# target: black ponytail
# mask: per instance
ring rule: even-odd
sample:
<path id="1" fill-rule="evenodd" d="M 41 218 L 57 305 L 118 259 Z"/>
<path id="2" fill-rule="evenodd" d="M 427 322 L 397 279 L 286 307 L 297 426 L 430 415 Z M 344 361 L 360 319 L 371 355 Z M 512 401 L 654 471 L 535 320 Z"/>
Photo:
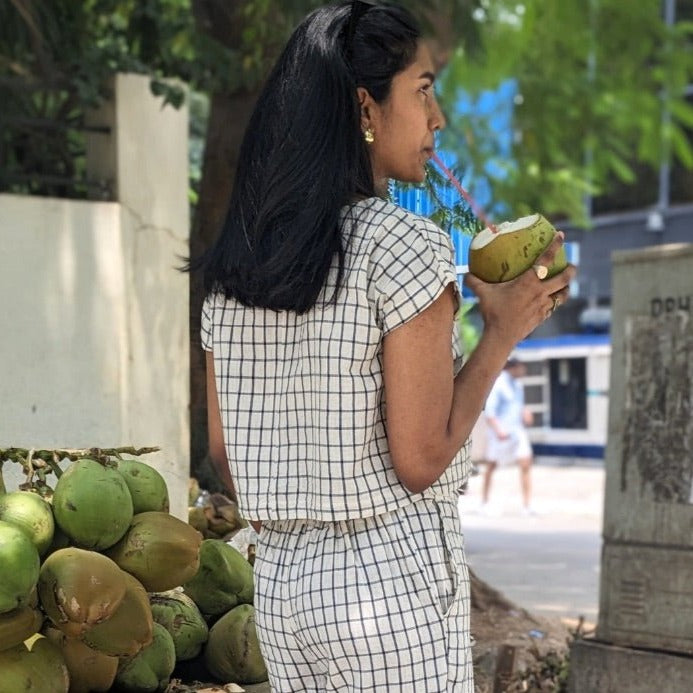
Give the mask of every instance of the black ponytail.
<path id="1" fill-rule="evenodd" d="M 387 5 L 374 5 L 359 19 L 347 50 L 345 39 L 351 2 L 320 8 L 307 17 L 293 33 L 261 92 L 242 143 L 236 177 L 226 218 L 215 246 L 191 268 L 203 266 L 205 293 L 219 292 L 246 305 L 304 313 L 316 303 L 335 257 L 338 264 L 337 291 L 343 275 L 344 250 L 339 222 L 340 209 L 356 198 L 374 196 L 374 183 L 368 152 L 362 136 L 356 86 L 364 86 L 377 102 L 388 97 L 393 76 L 413 62 L 420 32 L 409 14 L 401 8 Z"/>

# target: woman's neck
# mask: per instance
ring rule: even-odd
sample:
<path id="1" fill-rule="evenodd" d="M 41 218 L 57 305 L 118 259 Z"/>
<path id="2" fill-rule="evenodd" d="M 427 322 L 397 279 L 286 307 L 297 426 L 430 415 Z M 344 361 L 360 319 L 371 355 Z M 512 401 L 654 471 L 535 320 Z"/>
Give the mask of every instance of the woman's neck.
<path id="1" fill-rule="evenodd" d="M 379 178 L 374 181 L 375 192 L 377 196 L 385 198 L 389 196 L 389 178 Z"/>

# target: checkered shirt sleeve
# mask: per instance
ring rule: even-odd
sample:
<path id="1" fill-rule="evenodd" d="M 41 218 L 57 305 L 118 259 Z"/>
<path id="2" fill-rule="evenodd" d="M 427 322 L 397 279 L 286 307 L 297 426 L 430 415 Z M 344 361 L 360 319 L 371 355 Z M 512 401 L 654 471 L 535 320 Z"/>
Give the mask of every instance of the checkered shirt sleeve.
<path id="1" fill-rule="evenodd" d="M 201 336 L 204 349 L 214 352 L 215 371 L 226 450 L 244 517 L 257 520 L 304 519 L 332 521 L 370 516 L 400 508 L 423 496 L 451 497 L 469 474 L 469 460 L 466 447 L 461 450 L 441 478 L 422 494 L 412 494 L 402 485 L 393 470 L 387 441 L 382 362 L 382 337 L 426 309 L 451 282 L 459 298 L 450 237 L 430 221 L 378 198 L 369 198 L 345 210 L 343 220 L 346 256 L 343 281 L 335 301 L 330 301 L 336 284 L 335 266 L 316 305 L 304 314 L 247 307 L 214 293 L 206 298 L 202 311 Z M 455 338 L 451 347 L 457 365 L 460 361 L 459 344 Z"/>
<path id="2" fill-rule="evenodd" d="M 456 299 L 459 307 L 459 292 L 457 288 L 456 275 L 450 259 L 449 238 L 432 221 L 420 217 L 415 225 L 407 229 L 405 233 L 398 233 L 399 225 L 383 224 L 370 257 L 372 289 L 378 323 L 384 335 L 412 319 L 432 303 L 450 283 L 456 288 Z"/>

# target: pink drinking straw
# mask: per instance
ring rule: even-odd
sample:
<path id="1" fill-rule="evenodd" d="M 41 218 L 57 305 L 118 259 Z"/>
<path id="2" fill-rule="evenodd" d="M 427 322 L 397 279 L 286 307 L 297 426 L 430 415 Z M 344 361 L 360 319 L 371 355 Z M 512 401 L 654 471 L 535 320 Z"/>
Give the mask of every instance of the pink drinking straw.
<path id="1" fill-rule="evenodd" d="M 488 218 L 468 192 L 467 192 L 449 169 L 445 165 L 434 150 L 432 157 L 443 172 L 463 197 L 468 203 L 474 213 L 494 234 L 498 232 L 497 228 Z"/>

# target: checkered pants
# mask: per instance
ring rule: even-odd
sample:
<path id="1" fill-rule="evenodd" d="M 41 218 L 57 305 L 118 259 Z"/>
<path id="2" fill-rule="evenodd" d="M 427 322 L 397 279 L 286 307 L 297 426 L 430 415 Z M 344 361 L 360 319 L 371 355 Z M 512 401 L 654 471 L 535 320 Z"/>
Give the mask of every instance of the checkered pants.
<path id="1" fill-rule="evenodd" d="M 456 501 L 426 499 L 389 513 L 364 519 L 330 522 L 296 520 L 271 522 L 264 526 L 258 543 L 255 570 L 256 625 L 272 688 L 276 693 L 322 691 L 396 693 L 474 693 L 469 621 L 470 607 L 469 582 Z"/>

